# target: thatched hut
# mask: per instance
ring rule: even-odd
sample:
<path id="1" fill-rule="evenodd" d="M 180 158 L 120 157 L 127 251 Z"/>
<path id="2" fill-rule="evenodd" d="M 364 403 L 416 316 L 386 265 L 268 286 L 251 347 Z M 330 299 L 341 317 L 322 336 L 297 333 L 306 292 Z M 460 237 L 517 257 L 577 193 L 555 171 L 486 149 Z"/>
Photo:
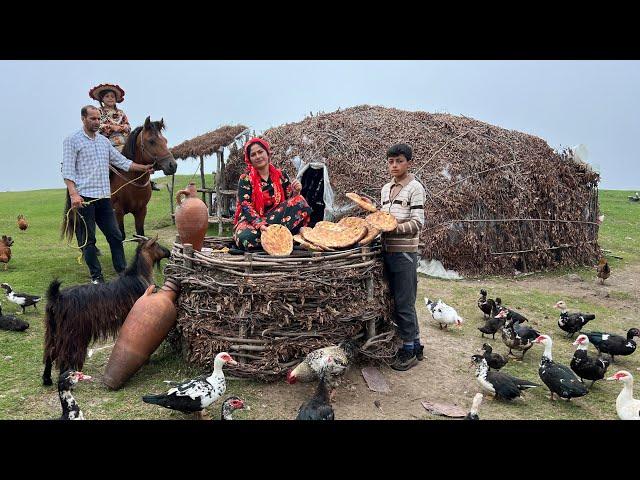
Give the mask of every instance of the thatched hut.
<path id="1" fill-rule="evenodd" d="M 382 107 L 359 106 L 308 117 L 302 121 L 268 129 L 263 136 L 273 145 L 273 163 L 294 177 L 301 162 L 321 162 L 327 166 L 337 206 L 348 204 L 343 194 L 352 190 L 378 198 L 381 186 L 388 181 L 385 153 L 390 145 L 400 142 L 411 144 L 414 152 L 413 170 L 427 191 L 426 222 L 421 237 L 422 258 L 441 260 L 445 268 L 468 274 L 496 274 L 549 269 L 560 266 L 592 265 L 598 255 L 598 175 L 589 165 L 574 158 L 571 151 L 556 152 L 540 137 L 502 128 L 463 116 L 405 111 Z M 238 150 L 228 158 L 225 188 L 234 189 L 245 165 Z"/>
<path id="2" fill-rule="evenodd" d="M 202 200 L 206 202 L 209 208 L 209 223 L 218 223 L 218 233 L 222 233 L 222 224 L 233 222 L 226 213 L 229 209 L 230 199 L 236 194 L 236 189 L 226 190 L 221 186 L 225 184 L 225 171 L 224 148 L 231 146 L 235 147 L 235 142 L 241 137 L 248 134 L 248 129 L 243 125 L 228 126 L 228 125 L 185 141 L 169 149 L 176 160 L 185 160 L 189 158 L 200 159 L 200 170 L 201 188 L 197 189 L 202 195 Z M 213 154 L 217 155 L 217 166 L 215 174 L 215 185 L 211 187 L 206 187 L 204 167 L 204 158 Z M 170 196 L 172 217 L 174 214 L 174 176 L 171 186 Z M 213 197 L 215 192 L 215 207 Z"/>

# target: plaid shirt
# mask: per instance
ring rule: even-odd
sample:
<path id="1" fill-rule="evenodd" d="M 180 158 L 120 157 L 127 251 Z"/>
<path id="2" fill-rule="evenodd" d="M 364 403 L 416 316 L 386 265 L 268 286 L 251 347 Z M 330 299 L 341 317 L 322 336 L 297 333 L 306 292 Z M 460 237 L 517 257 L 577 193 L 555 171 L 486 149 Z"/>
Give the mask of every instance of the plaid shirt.
<path id="1" fill-rule="evenodd" d="M 127 172 L 133 162 L 122 155 L 113 147 L 107 138 L 97 133 L 93 140 L 85 132 L 83 128 L 66 138 L 63 143 L 63 151 L 62 174 L 63 178 L 74 182 L 79 195 L 91 198 L 97 198 L 110 197 L 111 193 L 108 167 L 109 163 Z"/>

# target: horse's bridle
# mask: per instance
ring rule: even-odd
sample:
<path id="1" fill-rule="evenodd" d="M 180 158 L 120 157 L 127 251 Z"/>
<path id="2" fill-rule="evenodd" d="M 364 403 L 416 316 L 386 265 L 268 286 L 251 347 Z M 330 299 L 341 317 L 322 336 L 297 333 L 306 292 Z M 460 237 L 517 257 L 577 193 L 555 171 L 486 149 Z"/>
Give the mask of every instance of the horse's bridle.
<path id="1" fill-rule="evenodd" d="M 152 159 L 153 161 L 152 165 L 154 168 L 154 170 L 160 170 L 158 161 L 159 162 L 164 160 L 169 159 L 173 156 L 169 152 L 168 154 L 161 157 L 156 156 L 152 155 L 147 151 L 146 153 L 144 147 L 145 140 L 144 142 L 144 138 L 141 138 L 140 148 L 142 156 L 144 157 L 145 153 L 147 154 L 148 158 Z M 144 130 L 144 129 L 139 133 L 142 134 Z"/>

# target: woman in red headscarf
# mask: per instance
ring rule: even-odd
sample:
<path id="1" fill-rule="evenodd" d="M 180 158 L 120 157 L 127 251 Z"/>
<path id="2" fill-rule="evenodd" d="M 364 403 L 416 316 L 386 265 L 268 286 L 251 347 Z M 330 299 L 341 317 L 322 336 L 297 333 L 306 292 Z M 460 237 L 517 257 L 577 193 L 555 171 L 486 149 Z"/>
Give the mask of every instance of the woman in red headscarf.
<path id="1" fill-rule="evenodd" d="M 285 226 L 294 234 L 298 233 L 300 228 L 308 224 L 310 220 L 311 209 L 304 198 L 300 194 L 303 185 L 296 179 L 292 183 L 286 173 L 273 166 L 270 161 L 271 153 L 269 144 L 265 139 L 253 138 L 246 143 L 244 150 L 244 158 L 247 165 L 247 173 L 242 174 L 239 179 L 237 205 L 234 221 L 234 240 L 240 248 L 249 249 L 259 247 L 261 233 L 271 224 L 279 224 Z"/>

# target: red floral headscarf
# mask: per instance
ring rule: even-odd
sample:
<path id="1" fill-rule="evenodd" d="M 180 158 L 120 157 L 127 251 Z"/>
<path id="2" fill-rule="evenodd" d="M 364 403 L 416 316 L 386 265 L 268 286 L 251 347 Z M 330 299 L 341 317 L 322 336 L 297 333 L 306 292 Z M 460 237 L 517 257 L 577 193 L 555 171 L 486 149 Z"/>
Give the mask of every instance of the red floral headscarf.
<path id="1" fill-rule="evenodd" d="M 252 203 L 258 215 L 264 216 L 264 202 L 262 190 L 260 174 L 251 164 L 249 151 L 252 145 L 256 143 L 260 144 L 266 151 L 269 156 L 271 155 L 269 143 L 265 140 L 260 138 L 252 138 L 245 144 L 244 151 L 244 159 L 247 166 L 247 170 L 252 188 Z M 269 163 L 269 173 L 274 189 L 274 201 L 276 205 L 285 200 L 285 195 L 282 183 L 282 175 L 280 170 L 276 168 L 273 164 Z M 241 209 L 241 199 L 239 199 L 234 218 L 234 223 L 237 223 Z"/>

